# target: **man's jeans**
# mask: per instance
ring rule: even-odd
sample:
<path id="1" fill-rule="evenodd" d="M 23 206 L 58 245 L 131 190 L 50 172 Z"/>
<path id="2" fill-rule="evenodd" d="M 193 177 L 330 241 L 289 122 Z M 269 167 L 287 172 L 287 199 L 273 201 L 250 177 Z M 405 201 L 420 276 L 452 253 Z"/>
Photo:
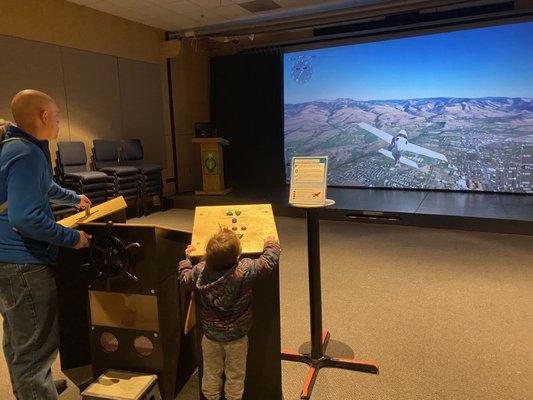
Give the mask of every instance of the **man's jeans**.
<path id="1" fill-rule="evenodd" d="M 0 313 L 3 318 L 3 349 L 9 371 L 14 394 L 18 400 L 50 400 L 59 399 L 51 374 L 51 366 L 57 356 L 58 348 L 57 295 L 53 267 L 42 265 L 0 263 Z"/>

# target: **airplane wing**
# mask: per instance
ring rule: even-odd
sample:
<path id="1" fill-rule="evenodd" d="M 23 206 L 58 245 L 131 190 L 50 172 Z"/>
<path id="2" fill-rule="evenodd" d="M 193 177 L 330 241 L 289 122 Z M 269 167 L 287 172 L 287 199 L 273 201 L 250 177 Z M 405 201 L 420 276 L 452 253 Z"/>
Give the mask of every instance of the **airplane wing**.
<path id="1" fill-rule="evenodd" d="M 419 167 L 417 163 L 405 157 L 401 156 L 399 160 L 402 163 L 416 169 L 419 169 Z"/>
<path id="2" fill-rule="evenodd" d="M 358 126 L 367 131 L 371 133 L 390 144 L 393 138 L 393 136 L 371 125 L 364 122 L 362 122 L 358 124 Z"/>
<path id="3" fill-rule="evenodd" d="M 444 161 L 448 161 L 446 157 L 442 154 L 425 148 L 411 143 L 407 143 L 407 145 L 405 145 L 404 150 L 414 153 L 426 156 Z"/>
<path id="4" fill-rule="evenodd" d="M 417 163 L 405 157 L 401 156 L 399 160 L 402 163 L 416 169 L 420 169 Z M 394 160 L 396 160 L 395 159 L 391 152 L 387 150 L 383 149 L 378 150 L 378 152 L 385 156 Z"/>

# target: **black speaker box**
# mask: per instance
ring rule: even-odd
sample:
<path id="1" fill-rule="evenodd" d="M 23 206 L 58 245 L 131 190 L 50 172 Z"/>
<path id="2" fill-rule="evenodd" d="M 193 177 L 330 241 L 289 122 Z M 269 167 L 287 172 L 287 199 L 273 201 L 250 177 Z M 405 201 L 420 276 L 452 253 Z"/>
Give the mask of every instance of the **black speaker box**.
<path id="1" fill-rule="evenodd" d="M 200 138 L 204 138 L 223 137 L 222 132 L 219 126 L 211 122 L 205 123 L 195 123 L 195 137 Z"/>

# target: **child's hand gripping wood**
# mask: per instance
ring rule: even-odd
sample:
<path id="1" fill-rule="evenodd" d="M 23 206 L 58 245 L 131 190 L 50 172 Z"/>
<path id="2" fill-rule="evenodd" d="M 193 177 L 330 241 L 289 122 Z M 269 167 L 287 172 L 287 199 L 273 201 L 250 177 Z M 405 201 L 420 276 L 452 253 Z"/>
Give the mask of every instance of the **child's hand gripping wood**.
<path id="1" fill-rule="evenodd" d="M 194 292 L 192 292 L 190 299 L 186 319 L 184 329 L 184 333 L 187 334 L 193 329 L 196 323 L 196 318 L 195 303 Z M 185 251 L 185 257 L 189 262 L 191 258 L 191 253 L 196 250 L 196 247 L 192 245 L 188 245 Z"/>

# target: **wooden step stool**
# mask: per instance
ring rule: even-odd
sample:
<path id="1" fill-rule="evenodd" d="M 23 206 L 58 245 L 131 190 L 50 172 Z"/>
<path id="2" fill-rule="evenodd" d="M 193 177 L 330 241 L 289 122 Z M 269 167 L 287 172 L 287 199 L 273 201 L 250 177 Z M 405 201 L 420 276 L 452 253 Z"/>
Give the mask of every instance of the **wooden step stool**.
<path id="1" fill-rule="evenodd" d="M 114 370 L 108 370 L 102 375 L 86 389 L 82 393 L 82 400 L 162 400 L 157 381 L 157 376 L 153 374 L 145 374 L 126 371 Z"/>

